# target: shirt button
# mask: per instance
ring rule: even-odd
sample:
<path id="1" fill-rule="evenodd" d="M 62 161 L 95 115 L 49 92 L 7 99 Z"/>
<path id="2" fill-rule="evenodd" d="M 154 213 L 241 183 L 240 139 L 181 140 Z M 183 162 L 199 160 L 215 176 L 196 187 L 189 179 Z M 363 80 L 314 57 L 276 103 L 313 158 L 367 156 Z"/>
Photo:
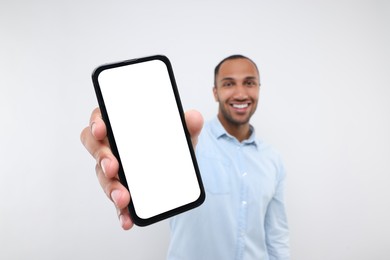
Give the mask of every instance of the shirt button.
<path id="1" fill-rule="evenodd" d="M 242 175 L 242 177 L 245 177 L 247 174 L 247 172 L 244 172 Z"/>
<path id="2" fill-rule="evenodd" d="M 247 205 L 247 201 L 242 201 L 242 205 L 245 206 Z"/>

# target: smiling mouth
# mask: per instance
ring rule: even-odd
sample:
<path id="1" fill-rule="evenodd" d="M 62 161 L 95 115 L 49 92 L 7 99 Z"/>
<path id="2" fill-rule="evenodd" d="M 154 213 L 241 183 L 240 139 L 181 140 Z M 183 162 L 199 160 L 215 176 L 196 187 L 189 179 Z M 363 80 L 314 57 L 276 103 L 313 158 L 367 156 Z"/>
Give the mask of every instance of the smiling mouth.
<path id="1" fill-rule="evenodd" d="M 244 109 L 248 107 L 250 105 L 247 103 L 243 103 L 245 104 L 231 104 L 232 107 L 238 109 Z"/>

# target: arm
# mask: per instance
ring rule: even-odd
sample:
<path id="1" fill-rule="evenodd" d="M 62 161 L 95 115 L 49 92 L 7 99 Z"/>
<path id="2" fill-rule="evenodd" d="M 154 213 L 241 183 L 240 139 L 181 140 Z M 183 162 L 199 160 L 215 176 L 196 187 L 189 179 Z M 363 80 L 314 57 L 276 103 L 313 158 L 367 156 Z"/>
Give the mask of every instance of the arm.
<path id="1" fill-rule="evenodd" d="M 267 248 L 270 260 L 290 260 L 289 243 L 289 235 L 287 219 L 285 208 L 284 194 L 285 182 L 285 172 L 283 164 L 280 161 L 278 169 L 278 178 L 275 192 L 274 196 L 268 206 L 267 211 L 265 218 L 265 222 L 266 240 Z"/>
<path id="2" fill-rule="evenodd" d="M 96 160 L 96 174 L 100 184 L 107 196 L 115 205 L 121 225 L 124 230 L 130 229 L 133 225 L 127 207 L 130 201 L 130 195 L 128 191 L 119 181 L 118 175 L 119 163 L 112 153 L 108 143 L 106 127 L 104 122 L 102 119 L 100 109 L 96 107 L 91 116 L 89 126 L 83 129 L 80 137 L 81 141 L 87 150 Z M 203 125 L 203 119 L 200 113 L 194 110 L 186 112 L 185 115 L 187 126 L 190 133 L 193 145 L 195 146 L 200 132 Z M 156 129 L 156 134 L 158 134 L 158 129 Z"/>

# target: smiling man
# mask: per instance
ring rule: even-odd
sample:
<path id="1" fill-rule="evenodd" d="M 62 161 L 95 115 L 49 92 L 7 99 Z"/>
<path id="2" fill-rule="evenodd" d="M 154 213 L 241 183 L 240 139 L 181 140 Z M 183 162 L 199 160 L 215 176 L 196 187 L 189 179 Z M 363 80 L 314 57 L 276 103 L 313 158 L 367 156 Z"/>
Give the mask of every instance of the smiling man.
<path id="1" fill-rule="evenodd" d="M 259 72 L 255 63 L 247 57 L 240 55 L 233 55 L 222 60 L 216 67 L 214 73 L 215 77 L 213 90 L 214 98 L 219 104 L 218 114 L 214 119 L 206 123 L 199 137 L 196 154 L 206 192 L 206 200 L 202 206 L 173 218 L 171 222 L 171 242 L 168 255 L 169 260 L 190 259 L 196 260 L 201 259 L 238 259 L 285 260 L 290 259 L 288 231 L 283 195 L 285 180 L 285 171 L 280 157 L 277 152 L 260 140 L 256 138 L 254 129 L 249 122 L 251 117 L 255 112 L 258 104 L 260 88 Z"/>
<path id="2" fill-rule="evenodd" d="M 218 114 L 202 128 L 203 119 L 197 111 L 186 112 L 186 121 L 194 146 L 196 145 L 196 155 L 206 192 L 206 200 L 201 206 L 171 218 L 171 241 L 168 253 L 168 260 L 256 260 L 290 260 L 288 232 L 284 199 L 285 172 L 281 158 L 277 152 L 255 136 L 255 130 L 250 124 L 250 118 L 255 113 L 258 103 L 260 88 L 260 78 L 258 68 L 253 61 L 243 55 L 234 55 L 224 59 L 216 66 L 213 92 L 215 100 L 219 103 Z M 118 179 L 118 162 L 109 148 L 106 133 L 106 128 L 98 108 L 91 115 L 90 125 L 83 130 L 81 139 L 86 148 L 97 160 L 96 170 L 98 179 L 103 189 L 115 205 L 123 229 L 130 229 L 133 225 L 127 208 L 131 195 Z"/>

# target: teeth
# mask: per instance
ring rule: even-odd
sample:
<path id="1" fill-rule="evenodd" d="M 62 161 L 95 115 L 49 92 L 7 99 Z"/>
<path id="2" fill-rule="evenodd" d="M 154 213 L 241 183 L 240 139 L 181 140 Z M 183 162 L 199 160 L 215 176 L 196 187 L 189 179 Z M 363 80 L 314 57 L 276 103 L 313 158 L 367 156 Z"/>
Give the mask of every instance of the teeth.
<path id="1" fill-rule="evenodd" d="M 248 104 L 233 104 L 234 109 L 235 108 L 242 109 L 248 107 Z"/>

